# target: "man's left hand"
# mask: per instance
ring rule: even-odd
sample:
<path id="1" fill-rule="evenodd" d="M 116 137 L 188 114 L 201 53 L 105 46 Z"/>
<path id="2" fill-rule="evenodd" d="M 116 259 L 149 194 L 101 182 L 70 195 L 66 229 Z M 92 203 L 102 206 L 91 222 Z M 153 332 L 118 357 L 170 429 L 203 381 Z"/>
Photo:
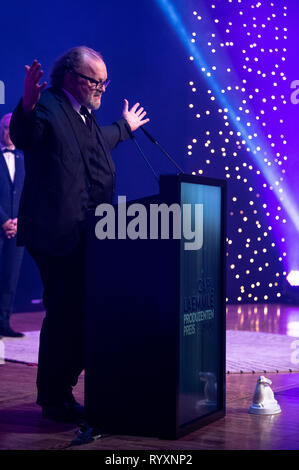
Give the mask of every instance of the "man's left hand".
<path id="1" fill-rule="evenodd" d="M 127 100 L 125 99 L 124 101 L 123 116 L 127 121 L 131 129 L 131 131 L 135 131 L 136 130 L 141 126 L 149 122 L 149 118 L 144 119 L 146 112 L 143 107 L 141 107 L 139 109 L 140 103 L 136 103 L 129 111 L 129 104 Z"/>

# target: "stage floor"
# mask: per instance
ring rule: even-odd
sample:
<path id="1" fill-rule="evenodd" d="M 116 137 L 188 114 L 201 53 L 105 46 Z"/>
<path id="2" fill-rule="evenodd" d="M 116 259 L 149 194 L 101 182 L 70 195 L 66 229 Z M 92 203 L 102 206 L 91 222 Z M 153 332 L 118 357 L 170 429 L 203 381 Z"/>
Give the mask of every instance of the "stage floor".
<path id="1" fill-rule="evenodd" d="M 112 435 L 79 447 L 68 447 L 76 435 L 77 427 L 73 425 L 54 423 L 41 417 L 40 409 L 35 403 L 36 394 L 35 390 L 36 366 L 33 362 L 8 361 L 0 365 L 1 386 L 0 391 L 0 450 L 60 450 L 64 449 L 87 450 L 180 450 L 184 452 L 190 450 L 292 450 L 299 449 L 299 382 L 298 363 L 289 369 L 262 373 L 272 380 L 272 389 L 282 410 L 281 414 L 269 416 L 258 416 L 249 414 L 248 410 L 252 400 L 257 378 L 261 371 L 228 371 L 226 375 L 227 391 L 226 404 L 227 408 L 225 417 L 177 440 L 169 441 L 152 438 Z M 261 334 L 267 334 L 270 339 L 285 340 L 298 341 L 297 350 L 299 346 L 299 307 L 279 305 L 241 305 L 227 307 L 227 337 L 233 332 L 256 333 L 257 344 L 261 344 Z M 12 324 L 15 329 L 26 332 L 38 332 L 43 318 L 43 312 L 15 314 L 12 319 Z M 79 402 L 83 402 L 84 386 L 84 377 L 82 373 L 74 393 Z"/>

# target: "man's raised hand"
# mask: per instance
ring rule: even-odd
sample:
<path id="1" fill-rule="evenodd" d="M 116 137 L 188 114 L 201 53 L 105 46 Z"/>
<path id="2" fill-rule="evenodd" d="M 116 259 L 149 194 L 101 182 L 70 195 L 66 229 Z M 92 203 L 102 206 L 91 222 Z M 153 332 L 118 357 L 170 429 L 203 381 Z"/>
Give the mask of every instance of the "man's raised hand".
<path id="1" fill-rule="evenodd" d="M 141 126 L 149 122 L 149 118 L 144 119 L 146 112 L 145 112 L 143 107 L 139 108 L 140 104 L 136 103 L 129 111 L 129 104 L 127 100 L 125 98 L 124 102 L 124 106 L 122 115 L 127 121 L 131 129 L 131 131 L 135 131 L 137 129 Z"/>
<path id="2" fill-rule="evenodd" d="M 34 60 L 31 66 L 26 65 L 25 67 L 26 73 L 24 87 L 24 93 L 22 101 L 22 105 L 24 112 L 29 112 L 33 110 L 40 98 L 41 93 L 46 86 L 47 86 L 47 82 L 43 82 L 42 84 L 38 84 L 44 72 L 41 69 L 41 64 L 36 60 Z"/>

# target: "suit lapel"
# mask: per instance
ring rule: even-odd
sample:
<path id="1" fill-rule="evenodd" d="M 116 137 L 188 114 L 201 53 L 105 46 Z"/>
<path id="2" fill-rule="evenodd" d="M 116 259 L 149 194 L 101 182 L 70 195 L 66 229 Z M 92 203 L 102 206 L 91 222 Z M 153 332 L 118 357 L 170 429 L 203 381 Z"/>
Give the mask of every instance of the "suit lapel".
<path id="1" fill-rule="evenodd" d="M 22 175 L 21 160 L 20 155 L 17 153 L 15 156 L 15 172 L 14 181 L 13 183 L 16 189 L 20 184 Z"/>
<path id="2" fill-rule="evenodd" d="M 14 184 L 13 183 L 11 179 L 7 164 L 6 162 L 2 151 L 0 151 L 0 155 L 1 155 L 0 161 L 3 168 L 4 172 L 7 176 L 8 180 L 9 180 L 10 184 Z M 16 158 L 15 159 L 16 161 Z"/>
<path id="3" fill-rule="evenodd" d="M 63 114 L 64 118 L 66 118 L 69 124 L 76 141 L 77 147 L 73 144 L 74 140 L 72 138 L 68 138 L 68 134 L 66 132 L 66 138 L 74 154 L 76 154 L 79 148 L 81 156 L 87 169 L 88 167 L 88 163 L 87 158 L 83 151 L 81 145 L 79 137 L 78 139 L 77 131 L 76 127 L 74 123 L 74 113 L 76 113 L 68 99 L 66 95 L 60 89 L 55 89 L 53 93 L 58 102 L 58 105 Z"/>
<path id="4" fill-rule="evenodd" d="M 100 143 L 102 147 L 107 160 L 109 166 L 112 173 L 116 172 L 115 171 L 114 165 L 112 162 L 110 156 L 109 158 L 110 153 L 109 149 L 106 146 L 106 144 L 99 126 L 95 117 L 93 113 L 91 113 L 94 125 L 95 125 L 96 131 L 99 138 Z"/>

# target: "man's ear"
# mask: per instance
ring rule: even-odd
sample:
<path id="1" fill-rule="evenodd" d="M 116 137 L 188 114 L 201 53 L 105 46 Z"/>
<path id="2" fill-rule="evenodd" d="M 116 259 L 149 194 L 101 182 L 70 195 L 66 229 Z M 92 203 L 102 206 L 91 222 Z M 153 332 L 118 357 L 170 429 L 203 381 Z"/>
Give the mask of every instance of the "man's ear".
<path id="1" fill-rule="evenodd" d="M 67 90 L 67 88 L 71 88 L 73 87 L 74 79 L 74 74 L 73 74 L 69 72 L 68 71 L 65 75 L 64 80 L 64 85 Z"/>

